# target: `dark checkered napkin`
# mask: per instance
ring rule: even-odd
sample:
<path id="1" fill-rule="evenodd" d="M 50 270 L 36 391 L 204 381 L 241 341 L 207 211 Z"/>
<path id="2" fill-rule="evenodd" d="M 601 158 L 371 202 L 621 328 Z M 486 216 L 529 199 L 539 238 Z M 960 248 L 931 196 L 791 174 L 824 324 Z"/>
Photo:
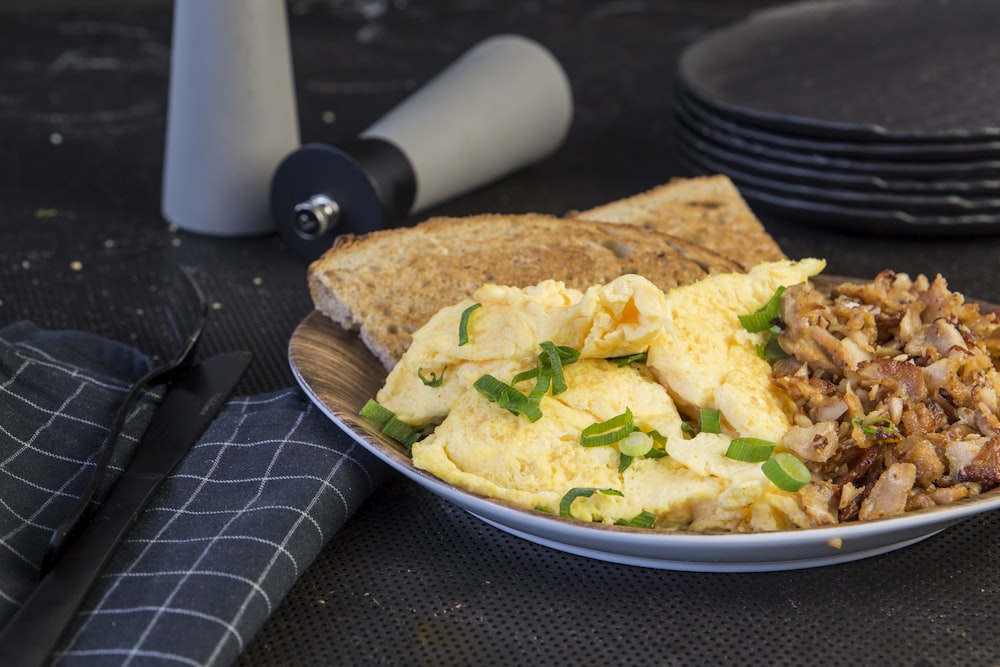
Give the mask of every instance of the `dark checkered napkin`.
<path id="1" fill-rule="evenodd" d="M 224 665 L 232 662 L 318 552 L 388 474 L 387 469 L 331 423 L 295 389 L 232 399 L 166 482 L 127 537 L 73 623 L 60 650 L 61 665 L 159 664 Z M 23 322 L 0 330 L 0 624 L 6 621 L 30 592 L 51 531 L 68 510 L 86 482 L 96 454 L 131 383 L 148 368 L 148 360 L 129 347 L 80 332 L 50 332 Z M 154 413 L 159 394 L 149 393 L 128 418 L 113 468 L 117 474 Z"/>

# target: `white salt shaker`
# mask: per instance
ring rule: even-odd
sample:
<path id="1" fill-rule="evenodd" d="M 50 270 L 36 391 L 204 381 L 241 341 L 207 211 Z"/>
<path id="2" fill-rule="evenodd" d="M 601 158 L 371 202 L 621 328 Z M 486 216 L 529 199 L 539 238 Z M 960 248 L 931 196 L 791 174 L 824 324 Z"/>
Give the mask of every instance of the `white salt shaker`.
<path id="1" fill-rule="evenodd" d="M 209 235 L 231 237 L 264 234 L 275 230 L 269 207 L 269 184 L 275 165 L 300 143 L 286 9 L 285 3 L 273 0 L 175 0 L 161 209 L 165 219 L 181 229 Z"/>

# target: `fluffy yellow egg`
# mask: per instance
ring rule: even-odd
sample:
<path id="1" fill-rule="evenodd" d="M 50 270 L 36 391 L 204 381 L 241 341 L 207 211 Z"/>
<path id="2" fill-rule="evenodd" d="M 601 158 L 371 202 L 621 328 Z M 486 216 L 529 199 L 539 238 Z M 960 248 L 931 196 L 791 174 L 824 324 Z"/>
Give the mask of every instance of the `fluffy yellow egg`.
<path id="1" fill-rule="evenodd" d="M 616 446 L 582 447 L 579 434 L 593 423 L 608 420 L 630 408 L 641 428 L 658 430 L 669 438 L 681 438 L 681 419 L 665 389 L 646 371 L 632 365 L 622 367 L 602 359 L 582 359 L 564 368 L 568 390 L 556 396 L 544 396 L 540 404 L 544 417 L 535 422 L 514 414 L 487 400 L 474 389 L 467 390 L 433 434 L 412 446 L 413 464 L 463 488 L 531 507 L 543 507 L 556 513 L 561 498 L 574 487 L 626 489 L 619 469 L 620 456 Z M 612 521 L 633 511 L 631 494 L 620 497 L 598 495 L 574 503 L 574 515 L 581 518 Z"/>
<path id="2" fill-rule="evenodd" d="M 624 275 L 604 285 L 591 287 L 585 293 L 568 288 L 560 281 L 547 281 L 525 289 L 492 285 L 483 286 L 469 299 L 440 311 L 423 327 L 414 334 L 411 346 L 389 374 L 376 399 L 407 423 L 418 424 L 439 421 L 447 415 L 460 397 L 478 378 L 487 373 L 504 378 L 533 365 L 539 353 L 539 343 L 549 341 L 579 350 L 582 358 L 605 358 L 644 352 L 661 328 L 664 309 L 664 294 L 647 279 L 634 275 Z M 480 304 L 469 316 L 467 325 L 468 343 L 459 346 L 459 331 L 463 312 L 475 304 Z M 426 385 L 420 375 L 429 379 L 432 373 L 444 377 L 441 386 Z"/>
<path id="3" fill-rule="evenodd" d="M 770 365 L 757 354 L 755 345 L 763 343 L 762 335 L 748 333 L 739 322 L 739 316 L 752 313 L 765 304 L 779 287 L 797 284 L 820 272 L 826 263 L 818 259 L 761 263 L 745 274 L 719 274 L 690 285 L 673 289 L 666 296 L 667 311 L 662 331 L 650 347 L 647 363 L 659 380 L 668 387 L 678 404 L 691 409 L 698 408 L 719 409 L 729 426 L 739 435 L 776 440 L 789 428 L 792 407 L 786 395 L 770 381 Z"/>

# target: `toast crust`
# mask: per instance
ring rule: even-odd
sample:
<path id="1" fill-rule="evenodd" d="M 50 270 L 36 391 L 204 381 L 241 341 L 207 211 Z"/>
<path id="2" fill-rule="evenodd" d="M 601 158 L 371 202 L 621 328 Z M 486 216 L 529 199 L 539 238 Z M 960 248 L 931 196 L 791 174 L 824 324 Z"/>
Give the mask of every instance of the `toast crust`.
<path id="1" fill-rule="evenodd" d="M 788 259 L 747 204 L 732 181 L 725 174 L 690 178 L 679 178 L 641 193 L 583 211 L 569 212 L 571 217 L 614 223 L 627 223 L 661 231 L 709 248 L 738 262 L 746 269 L 761 262 Z"/>

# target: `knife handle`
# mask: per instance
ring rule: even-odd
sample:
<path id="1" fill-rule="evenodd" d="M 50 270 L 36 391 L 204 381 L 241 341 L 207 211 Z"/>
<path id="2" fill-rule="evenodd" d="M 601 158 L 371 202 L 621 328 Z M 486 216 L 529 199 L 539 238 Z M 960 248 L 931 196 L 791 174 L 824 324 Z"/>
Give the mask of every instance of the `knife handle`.
<path id="1" fill-rule="evenodd" d="M 143 507 L 156 490 L 161 478 L 125 473 L 114 486 L 99 510 L 71 545 L 64 557 L 60 558 L 36 587 L 28 599 L 0 631 L 0 665 L 7 667 L 35 667 L 45 664 L 73 617 L 109 560 L 114 550 L 138 516 L 138 511 L 120 511 L 126 502 L 130 506 L 140 498 Z"/>

